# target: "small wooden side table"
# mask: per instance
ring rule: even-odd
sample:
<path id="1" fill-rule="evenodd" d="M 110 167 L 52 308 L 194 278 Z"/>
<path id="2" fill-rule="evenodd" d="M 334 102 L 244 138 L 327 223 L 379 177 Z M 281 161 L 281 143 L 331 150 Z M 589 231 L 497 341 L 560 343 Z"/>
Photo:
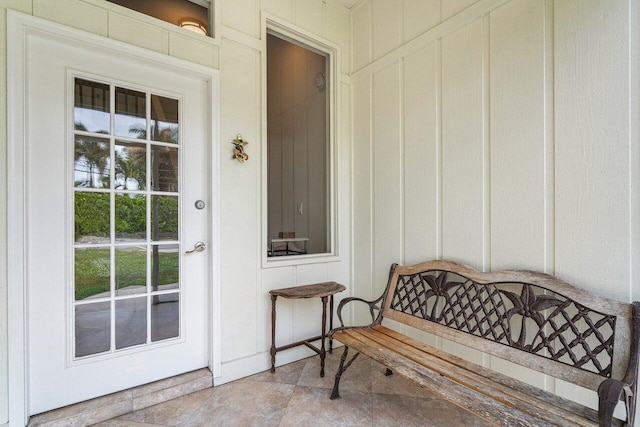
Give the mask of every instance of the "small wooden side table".
<path id="1" fill-rule="evenodd" d="M 326 354 L 325 345 L 325 341 L 327 333 L 326 327 L 327 309 L 327 299 L 330 298 L 329 328 L 333 329 L 334 295 L 347 289 L 342 285 L 335 282 L 324 282 L 315 284 L 272 290 L 270 290 L 272 306 L 271 318 L 272 324 L 272 343 L 270 351 L 271 357 L 271 373 L 275 373 L 275 357 L 277 352 L 289 349 L 303 344 L 320 355 L 321 365 L 320 376 L 324 377 L 324 367 Z M 320 298 L 322 302 L 322 326 L 321 335 L 295 342 L 284 346 L 276 347 L 275 342 L 276 316 L 276 300 L 278 296 L 290 299 L 297 299 Z M 321 340 L 321 349 L 310 343 L 317 340 Z M 330 338 L 329 343 L 329 352 L 332 353 L 332 341 Z"/>

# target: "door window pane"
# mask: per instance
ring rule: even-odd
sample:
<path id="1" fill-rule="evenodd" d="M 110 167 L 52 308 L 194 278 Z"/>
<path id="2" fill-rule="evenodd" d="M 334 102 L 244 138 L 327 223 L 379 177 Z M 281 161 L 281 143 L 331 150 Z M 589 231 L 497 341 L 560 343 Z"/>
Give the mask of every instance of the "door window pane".
<path id="1" fill-rule="evenodd" d="M 151 281 L 152 291 L 162 291 L 170 289 L 177 289 L 179 286 L 179 245 L 153 245 L 151 256 Z"/>
<path id="2" fill-rule="evenodd" d="M 78 301 L 90 298 L 110 297 L 110 248 L 76 248 L 74 267 L 75 300 Z"/>
<path id="3" fill-rule="evenodd" d="M 74 92 L 74 130 L 108 134 L 110 133 L 110 86 L 106 84 L 76 78 Z"/>
<path id="4" fill-rule="evenodd" d="M 179 336 L 179 293 L 172 293 L 153 296 L 151 306 L 151 339 L 153 342 L 177 337 Z"/>
<path id="5" fill-rule="evenodd" d="M 179 155 L 178 136 L 179 100 L 169 98 L 146 92 L 76 78 L 74 97 L 74 133 L 72 141 L 74 150 L 73 192 L 74 196 L 74 253 L 73 302 L 70 314 L 74 319 L 74 357 L 82 357 L 147 344 L 147 337 L 151 336 L 154 342 L 179 336 L 180 268 L 178 170 Z M 89 132 L 104 133 L 104 137 L 86 134 Z M 110 105 L 109 94 L 115 98 L 115 105 Z M 110 343 L 115 341 L 115 347 L 111 348 Z"/>
<path id="6" fill-rule="evenodd" d="M 178 149 L 162 146 L 152 146 L 151 159 L 152 186 L 153 191 L 174 192 L 178 192 Z"/>
<path id="7" fill-rule="evenodd" d="M 178 122 L 178 100 L 168 98 L 156 95 L 151 95 L 151 124 L 152 140 L 157 141 L 177 144 L 179 127 Z"/>
<path id="8" fill-rule="evenodd" d="M 147 247 L 146 246 L 135 246 L 117 247 L 115 250 L 115 287 L 117 296 L 146 293 L 147 289 Z"/>
<path id="9" fill-rule="evenodd" d="M 116 349 L 120 349 L 146 343 L 147 337 L 147 297 L 133 298 L 120 300 L 116 301 L 115 311 L 116 331 Z"/>
<path id="10" fill-rule="evenodd" d="M 75 241 L 78 243 L 110 243 L 110 197 L 108 193 L 76 192 L 74 196 L 74 227 Z"/>
<path id="11" fill-rule="evenodd" d="M 130 143 L 120 141 L 116 141 L 115 150 L 115 188 L 122 190 L 146 190 L 146 144 Z"/>
<path id="12" fill-rule="evenodd" d="M 153 195 L 151 201 L 151 237 L 153 241 L 172 240 L 178 240 L 178 197 L 172 196 L 165 196 Z"/>
<path id="13" fill-rule="evenodd" d="M 116 242 L 125 242 L 146 241 L 146 199 L 145 195 L 135 194 L 116 194 L 115 199 L 115 236 Z"/>
<path id="14" fill-rule="evenodd" d="M 75 310 L 75 357 L 81 357 L 109 351 L 111 339 L 111 317 L 110 302 L 101 302 L 88 304 L 76 305 Z"/>
<path id="15" fill-rule="evenodd" d="M 97 138 L 80 135 L 76 135 L 74 145 L 74 186 L 81 188 L 109 188 L 110 184 L 110 143 L 108 139 Z"/>
<path id="16" fill-rule="evenodd" d="M 146 139 L 147 134 L 146 107 L 146 93 L 117 87 L 115 91 L 115 135 L 140 139 Z"/>

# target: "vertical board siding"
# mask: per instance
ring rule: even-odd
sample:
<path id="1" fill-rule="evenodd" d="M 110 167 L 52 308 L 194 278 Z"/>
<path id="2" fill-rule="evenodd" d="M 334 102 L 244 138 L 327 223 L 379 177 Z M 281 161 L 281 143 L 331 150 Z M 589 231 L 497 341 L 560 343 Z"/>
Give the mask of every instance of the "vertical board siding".
<path id="1" fill-rule="evenodd" d="M 450 18 L 472 5 L 479 0 L 440 0 L 441 7 L 442 21 L 444 21 Z"/>
<path id="2" fill-rule="evenodd" d="M 490 92 L 491 194 L 491 269 L 518 268 L 544 270 L 544 88 L 545 71 L 544 56 L 544 5 L 543 1 L 514 0 L 490 14 Z"/>
<path id="3" fill-rule="evenodd" d="M 373 58 L 378 59 L 401 45 L 401 23 L 402 17 L 401 13 L 400 0 L 372 0 L 372 25 L 373 35 L 372 39 L 373 47 Z"/>
<path id="4" fill-rule="evenodd" d="M 294 7 L 293 0 L 260 0 L 260 5 L 262 10 L 289 22 L 294 22 Z"/>
<path id="5" fill-rule="evenodd" d="M 544 23 L 545 10 L 543 1 L 514 0 L 490 14 L 490 106 L 491 182 L 491 270 L 514 268 L 544 270 L 545 249 L 544 244 L 545 187 L 544 164 L 545 105 Z M 543 388 L 545 384 L 545 377 L 533 371 L 491 356 L 491 368 Z"/>
<path id="6" fill-rule="evenodd" d="M 321 0 L 294 0 L 295 6 L 295 24 L 310 31 L 315 34 L 322 36 L 324 36 L 325 10 L 325 1 Z"/>
<path id="7" fill-rule="evenodd" d="M 55 22 L 75 28 L 104 36 L 108 36 L 108 12 L 100 8 L 73 0 L 33 0 L 33 16 L 40 17 Z M 23 4 L 31 1 L 26 1 L 22 0 Z"/>
<path id="8" fill-rule="evenodd" d="M 406 265 L 438 256 L 463 262 L 477 268 L 546 270 L 601 295 L 623 301 L 640 293 L 638 284 L 630 282 L 632 250 L 640 245 L 630 231 L 633 210 L 630 180 L 637 175 L 629 116 L 639 94 L 630 93 L 630 74 L 636 67 L 637 53 L 630 56 L 630 43 L 637 43 L 637 7 L 625 0 L 510 0 L 494 7 L 490 5 L 470 23 L 461 23 L 451 32 L 448 26 L 476 0 L 401 1 L 401 36 L 404 44 L 432 29 L 433 39 L 423 38 L 424 46 L 387 51 L 379 46 L 384 33 L 386 46 L 394 45 L 397 26 L 394 1 L 387 3 L 389 28 L 381 28 L 380 3 L 368 0 L 352 12 L 352 56 L 354 76 L 354 218 L 353 278 L 369 278 L 373 268 L 375 284 L 385 281 L 390 262 L 403 255 Z M 565 383 L 445 341 L 424 338 L 446 349 L 528 382 L 591 405 L 595 396 Z M 374 212 L 373 241 L 366 236 L 369 223 L 359 224 Z M 354 294 L 369 297 L 367 284 L 354 287 Z M 373 139 L 374 153 L 368 151 L 367 139 Z M 366 179 L 371 174 L 373 199 Z M 366 91 L 373 78 L 373 94 Z M 373 250 L 373 265 L 366 264 Z M 417 18 L 418 10 L 430 16 Z M 395 127 L 399 116 L 402 128 Z M 399 106 L 396 91 L 401 90 Z M 402 191 L 399 201 L 394 192 Z"/>
<path id="9" fill-rule="evenodd" d="M 371 59 L 371 48 L 372 42 L 371 28 L 372 24 L 371 19 L 371 2 L 366 2 L 353 11 L 351 16 L 352 50 L 352 72 L 359 69 L 370 63 Z"/>
<path id="10" fill-rule="evenodd" d="M 221 0 L 221 21 L 222 25 L 235 29 L 251 37 L 257 37 L 259 30 L 259 0 Z"/>
<path id="11" fill-rule="evenodd" d="M 402 206 L 401 179 L 402 174 L 401 167 L 400 114 L 400 93 L 399 82 L 400 64 L 395 64 L 380 71 L 373 76 L 373 130 L 374 198 L 373 202 L 374 222 L 374 287 L 376 295 L 382 294 L 388 279 L 389 266 L 394 262 L 402 262 L 402 225 L 401 210 Z"/>
<path id="12" fill-rule="evenodd" d="M 482 267 L 483 253 L 483 96 L 482 69 L 482 43 L 483 25 L 482 20 L 476 20 L 471 24 L 442 39 L 442 139 L 443 195 L 443 254 L 445 258 L 463 262 L 479 269 Z"/>
<path id="13" fill-rule="evenodd" d="M 556 270 L 558 275 L 579 283 L 597 293 L 614 299 L 625 300 L 629 297 L 629 124 L 628 13 L 629 2 L 620 0 L 600 0 L 587 3 L 579 1 L 556 1 L 555 6 L 555 50 L 556 136 Z M 593 394 L 561 381 L 556 381 L 556 391 L 561 395 L 593 402 Z"/>
<path id="14" fill-rule="evenodd" d="M 402 0 L 403 26 L 403 43 L 409 41 L 435 26 L 439 23 L 439 0 Z"/>
<path id="15" fill-rule="evenodd" d="M 223 39 L 220 57 L 221 71 L 220 75 L 221 103 L 225 108 L 222 113 L 226 119 L 221 121 L 221 175 L 223 179 L 220 198 L 221 212 L 221 269 L 222 299 L 227 304 L 221 304 L 222 314 L 222 362 L 255 354 L 257 350 L 258 301 L 256 290 L 258 286 L 256 269 L 246 267 L 259 265 L 258 252 L 250 249 L 260 234 L 256 218 L 258 210 L 258 189 L 255 184 L 259 179 L 259 162 L 240 163 L 228 161 L 230 152 L 227 141 L 232 140 L 241 128 L 244 139 L 254 142 L 258 137 L 256 101 L 260 93 L 259 65 L 260 57 L 257 51 Z M 244 197 L 238 197 L 238 188 L 242 188 Z M 226 224 L 244 224 L 241 226 L 223 226 Z M 247 246 L 232 243 L 244 242 Z"/>
<path id="16" fill-rule="evenodd" d="M 352 88 L 353 106 L 353 172 L 352 177 L 353 198 L 352 225 L 353 243 L 354 247 L 352 260 L 353 266 L 353 294 L 368 299 L 375 298 L 372 285 L 373 244 L 372 239 L 372 206 L 373 202 L 371 189 L 372 183 L 371 118 L 370 112 L 372 100 L 370 77 L 354 84 Z M 367 321 L 370 317 L 365 307 L 358 306 L 354 307 L 354 320 L 359 323 Z"/>
<path id="17" fill-rule="evenodd" d="M 629 294 L 629 138 L 628 107 L 629 103 L 628 34 L 628 0 L 596 0 L 588 2 L 575 1 L 557 1 L 555 5 L 555 27 L 556 159 L 556 262 L 557 274 L 582 284 L 593 291 L 611 298 L 625 300 Z"/>
<path id="18" fill-rule="evenodd" d="M 324 37 L 340 46 L 340 58 L 339 56 L 340 66 L 339 71 L 348 75 L 351 69 L 350 52 L 350 15 L 347 9 L 340 4 L 331 2 L 326 4 L 325 15 L 325 28 Z"/>
<path id="19" fill-rule="evenodd" d="M 411 264 L 437 257 L 437 210 L 439 205 L 437 190 L 437 135 L 436 114 L 437 104 L 436 95 L 438 59 L 436 57 L 436 45 L 432 44 L 408 57 L 404 61 L 403 90 L 404 166 L 402 171 L 404 178 L 404 263 Z"/>

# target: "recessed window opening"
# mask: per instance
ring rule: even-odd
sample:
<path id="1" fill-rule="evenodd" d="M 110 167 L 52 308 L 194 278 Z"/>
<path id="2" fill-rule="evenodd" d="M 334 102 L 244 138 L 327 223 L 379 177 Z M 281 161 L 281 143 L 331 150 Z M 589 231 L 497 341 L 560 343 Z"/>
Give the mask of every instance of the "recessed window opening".
<path id="1" fill-rule="evenodd" d="M 267 196 L 268 257 L 273 257 L 328 253 L 332 251 L 331 226 L 329 110 L 330 106 L 329 55 L 314 48 L 274 32 L 267 31 Z"/>
<path id="2" fill-rule="evenodd" d="M 210 0 L 107 0 L 111 2 L 127 8 L 156 18 L 202 35 L 212 35 L 209 26 L 210 20 L 209 16 L 210 4 Z"/>

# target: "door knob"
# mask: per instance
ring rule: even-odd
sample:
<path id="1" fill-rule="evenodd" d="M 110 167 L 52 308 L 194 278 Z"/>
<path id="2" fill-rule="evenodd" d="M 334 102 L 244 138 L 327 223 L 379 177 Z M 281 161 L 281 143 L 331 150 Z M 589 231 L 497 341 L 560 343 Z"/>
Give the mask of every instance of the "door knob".
<path id="1" fill-rule="evenodd" d="M 206 247 L 205 243 L 201 242 L 197 242 L 192 250 L 187 251 L 184 253 L 189 254 L 195 252 L 201 252 L 205 250 L 206 248 Z"/>

